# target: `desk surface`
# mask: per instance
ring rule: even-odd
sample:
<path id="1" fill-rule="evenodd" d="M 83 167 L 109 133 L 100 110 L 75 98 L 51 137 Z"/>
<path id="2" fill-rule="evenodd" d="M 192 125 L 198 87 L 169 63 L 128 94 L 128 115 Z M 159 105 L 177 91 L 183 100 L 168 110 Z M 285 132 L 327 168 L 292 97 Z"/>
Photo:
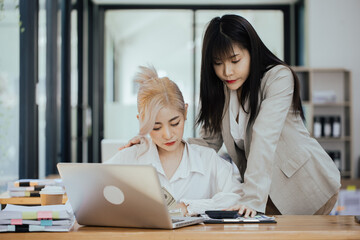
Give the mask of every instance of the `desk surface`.
<path id="1" fill-rule="evenodd" d="M 224 239 L 262 239 L 328 239 L 360 239 L 360 224 L 355 222 L 354 216 L 276 216 L 277 223 L 271 224 L 201 224 L 173 230 L 145 229 L 124 228 L 104 227 L 91 227 L 75 225 L 73 229 L 68 233 L 49 233 L 45 232 L 39 233 L 0 233 L 0 239 L 5 239 L 9 240 L 16 239 L 39 240 L 52 239 L 50 240 L 65 239 L 78 239 L 82 240 L 93 239 L 141 239 L 145 240 L 150 239 L 158 240 L 167 239 L 195 239 L 199 240 Z"/>

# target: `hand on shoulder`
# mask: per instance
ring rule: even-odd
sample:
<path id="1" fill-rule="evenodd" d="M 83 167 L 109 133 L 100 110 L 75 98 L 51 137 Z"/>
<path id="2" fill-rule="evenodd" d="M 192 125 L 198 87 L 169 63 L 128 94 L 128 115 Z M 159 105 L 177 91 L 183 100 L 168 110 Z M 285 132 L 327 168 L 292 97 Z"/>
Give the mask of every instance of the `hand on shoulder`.
<path id="1" fill-rule="evenodd" d="M 132 146 L 138 144 L 140 144 L 141 140 L 141 137 L 140 136 L 137 136 L 133 137 L 131 140 L 130 139 L 128 143 L 120 147 L 119 146 L 119 151 Z"/>

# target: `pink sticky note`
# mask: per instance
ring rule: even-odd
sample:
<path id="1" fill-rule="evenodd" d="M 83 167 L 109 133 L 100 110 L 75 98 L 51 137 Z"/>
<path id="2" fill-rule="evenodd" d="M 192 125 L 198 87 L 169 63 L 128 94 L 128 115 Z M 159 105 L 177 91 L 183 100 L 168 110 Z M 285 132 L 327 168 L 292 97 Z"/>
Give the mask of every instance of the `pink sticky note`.
<path id="1" fill-rule="evenodd" d="M 22 225 L 22 219 L 11 219 L 11 225 Z"/>
<path id="2" fill-rule="evenodd" d="M 52 211 L 38 211 L 37 216 L 38 219 L 52 219 Z"/>

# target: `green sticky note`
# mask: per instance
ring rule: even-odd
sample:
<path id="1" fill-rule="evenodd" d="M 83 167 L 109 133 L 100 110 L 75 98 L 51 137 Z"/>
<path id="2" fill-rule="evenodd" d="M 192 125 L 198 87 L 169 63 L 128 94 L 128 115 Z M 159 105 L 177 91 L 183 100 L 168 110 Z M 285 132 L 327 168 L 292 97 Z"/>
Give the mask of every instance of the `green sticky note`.
<path id="1" fill-rule="evenodd" d="M 37 219 L 37 212 L 33 211 L 24 211 L 26 212 L 22 212 L 22 219 Z"/>
<path id="2" fill-rule="evenodd" d="M 356 191 L 356 186 L 354 185 L 348 185 L 347 188 L 348 191 Z"/>

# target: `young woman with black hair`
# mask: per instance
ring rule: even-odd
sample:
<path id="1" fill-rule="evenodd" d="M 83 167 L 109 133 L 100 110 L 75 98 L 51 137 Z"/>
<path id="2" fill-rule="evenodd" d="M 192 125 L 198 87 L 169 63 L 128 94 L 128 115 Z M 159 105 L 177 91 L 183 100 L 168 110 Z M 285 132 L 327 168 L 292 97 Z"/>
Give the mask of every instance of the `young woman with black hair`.
<path id="1" fill-rule="evenodd" d="M 202 51 L 200 98 L 200 111 L 196 123 L 202 127 L 201 138 L 189 140 L 189 142 L 211 147 L 218 151 L 224 143 L 231 158 L 239 168 L 243 182 L 243 194 L 239 203 L 260 212 L 268 214 L 329 214 L 336 202 L 340 184 L 340 173 L 330 157 L 316 140 L 311 137 L 303 122 L 304 116 L 300 96 L 300 88 L 297 76 L 291 68 L 272 53 L 263 43 L 250 23 L 245 19 L 237 15 L 225 15 L 211 20 L 205 32 Z M 240 205 L 233 208 L 238 209 Z"/>

